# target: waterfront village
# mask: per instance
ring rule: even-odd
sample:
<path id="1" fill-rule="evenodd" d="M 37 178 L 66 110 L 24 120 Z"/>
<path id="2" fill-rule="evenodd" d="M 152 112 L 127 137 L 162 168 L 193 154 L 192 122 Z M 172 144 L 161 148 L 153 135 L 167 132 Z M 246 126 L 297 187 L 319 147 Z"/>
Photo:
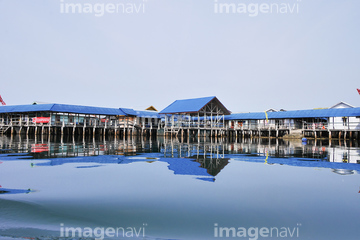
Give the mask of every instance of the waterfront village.
<path id="1" fill-rule="evenodd" d="M 145 110 L 138 110 L 127 108 L 111 108 L 58 104 L 40 104 L 36 103 L 27 105 L 9 105 L 0 107 L 0 134 L 12 135 L 16 134 L 67 135 L 83 135 L 94 136 L 98 135 L 109 136 L 131 136 L 129 135 L 196 137 L 215 137 L 252 138 L 263 137 L 284 138 L 288 137 L 301 138 L 324 138 L 359 139 L 360 123 L 360 108 L 344 102 L 340 102 L 328 108 L 292 111 L 269 109 L 263 112 L 237 113 L 230 112 L 220 101 L 216 96 L 177 100 L 159 112 L 155 107 L 151 106 Z"/>

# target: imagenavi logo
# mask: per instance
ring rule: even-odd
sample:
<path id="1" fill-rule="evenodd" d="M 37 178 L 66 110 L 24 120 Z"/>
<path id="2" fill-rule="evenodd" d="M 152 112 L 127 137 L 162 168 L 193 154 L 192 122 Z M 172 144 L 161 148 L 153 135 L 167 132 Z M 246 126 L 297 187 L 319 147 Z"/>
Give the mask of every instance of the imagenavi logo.
<path id="1" fill-rule="evenodd" d="M 145 13 L 145 8 L 147 0 L 103 0 L 60 0 L 60 14 L 77 14 L 92 15 L 96 17 L 101 17 L 107 14 L 141 14 Z"/>
<path id="2" fill-rule="evenodd" d="M 297 224 L 296 226 L 292 227 L 251 227 L 247 228 L 243 227 L 223 227 L 218 225 L 220 224 L 216 223 L 214 225 L 214 238 L 241 238 L 251 240 L 256 240 L 264 238 L 272 238 L 270 239 L 279 238 L 285 239 L 294 238 L 299 238 L 300 234 L 300 230 L 301 224 Z"/>
<path id="3" fill-rule="evenodd" d="M 117 228 L 110 227 L 104 228 L 106 227 L 97 227 L 93 228 L 89 227 L 83 227 L 65 226 L 65 224 L 61 222 L 60 227 L 60 238 L 66 237 L 77 238 L 94 238 L 98 240 L 106 238 L 118 238 L 122 239 L 127 238 L 134 238 L 145 237 L 145 229 L 147 225 L 145 222 L 141 227 L 115 227 Z"/>
<path id="4" fill-rule="evenodd" d="M 231 0 L 214 0 L 214 14 L 238 14 L 247 15 L 250 17 L 255 17 L 261 14 L 298 14 L 300 10 L 300 6 L 301 0 L 283 0 L 275 2 L 260 0 L 239 0 L 235 1 Z"/>

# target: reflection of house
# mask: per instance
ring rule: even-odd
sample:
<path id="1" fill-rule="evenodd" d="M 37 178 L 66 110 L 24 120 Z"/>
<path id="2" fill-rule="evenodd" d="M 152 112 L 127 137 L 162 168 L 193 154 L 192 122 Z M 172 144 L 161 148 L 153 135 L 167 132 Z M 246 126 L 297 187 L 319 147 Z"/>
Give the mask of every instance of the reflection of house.
<path id="1" fill-rule="evenodd" d="M 217 158 L 219 159 L 211 158 L 197 158 L 197 160 L 196 161 L 201 164 L 201 168 L 207 169 L 207 172 L 214 177 L 219 174 L 222 169 L 229 163 L 229 158 Z"/>
<path id="2" fill-rule="evenodd" d="M 299 167 L 323 168 L 330 168 L 335 173 L 345 175 L 352 174 L 356 171 L 360 172 L 360 164 L 351 164 L 339 162 L 330 162 L 326 160 L 328 159 L 310 158 L 289 157 L 281 158 L 269 156 L 267 158 L 266 156 L 252 155 L 246 154 L 242 155 L 238 155 L 233 156 L 231 155 L 227 156 L 233 160 L 249 162 L 260 163 L 264 163 L 272 165 L 275 164 L 292 166 Z"/>
<path id="3" fill-rule="evenodd" d="M 351 175 L 355 174 L 355 171 L 354 170 L 344 169 L 333 169 L 332 172 L 333 172 L 340 175 Z"/>
<path id="4" fill-rule="evenodd" d="M 353 163 L 360 164 L 360 157 L 359 153 L 360 153 L 359 149 L 346 148 L 342 148 L 336 147 L 338 148 L 329 148 L 327 149 L 328 153 L 328 158 L 329 162 L 334 162 L 349 163 Z"/>
<path id="5" fill-rule="evenodd" d="M 257 139 L 253 142 L 241 143 L 232 143 L 232 154 L 226 155 L 225 156 L 235 160 L 272 164 L 288 165 L 292 166 L 329 168 L 335 173 L 344 175 L 353 174 L 355 170 L 360 172 L 360 152 L 358 148 L 334 147 L 327 146 L 323 144 L 319 146 L 313 145 L 308 145 L 296 144 L 296 142 L 289 142 L 289 144 L 269 144 L 261 140 L 265 140 L 266 139 Z"/>
<path id="6" fill-rule="evenodd" d="M 171 158 L 173 157 L 178 158 L 184 158 L 195 159 L 196 162 L 200 163 L 200 167 L 206 169 L 209 174 L 215 177 L 229 162 L 227 161 L 230 159 L 224 157 L 225 146 L 221 143 L 201 142 L 203 143 L 183 144 L 178 141 L 174 140 L 166 141 L 161 145 L 161 152 L 165 158 Z"/>
<path id="7" fill-rule="evenodd" d="M 197 162 L 190 158 L 161 158 L 161 154 L 152 154 L 151 157 L 145 157 L 148 155 L 145 154 L 132 157 L 118 156 L 105 155 L 101 156 L 79 157 L 71 158 L 55 158 L 51 159 L 47 162 L 37 163 L 33 166 L 54 166 L 61 165 L 69 163 L 85 163 L 90 165 L 84 166 L 79 166 L 76 168 L 88 168 L 99 167 L 103 164 L 128 164 L 136 162 L 144 162 L 153 163 L 154 161 L 165 162 L 169 164 L 168 169 L 174 172 L 175 175 L 191 175 L 196 177 L 201 180 L 205 180 L 209 178 L 213 179 L 213 176 L 207 173 L 207 169 L 202 168 L 200 163 Z"/>
<path id="8" fill-rule="evenodd" d="M 334 140 L 329 146 L 329 141 L 316 144 L 304 145 L 300 142 L 289 142 L 277 139 L 257 138 L 253 139 L 247 139 L 239 143 L 207 142 L 183 143 L 170 139 L 164 139 L 164 142 L 149 142 L 143 145 L 121 141 L 100 142 L 84 146 L 82 143 L 74 144 L 55 143 L 45 144 L 38 144 L 26 141 L 15 145 L 20 148 L 13 151 L 18 154 L 3 154 L 7 151 L 2 151 L 2 161 L 13 161 L 39 159 L 47 160 L 30 164 L 30 166 L 53 166 L 71 163 L 81 163 L 77 168 L 93 168 L 102 166 L 106 164 L 127 164 L 137 162 L 165 162 L 169 164 L 168 168 L 176 174 L 195 176 L 199 179 L 213 181 L 223 168 L 229 164 L 229 159 L 234 160 L 307 167 L 317 167 L 335 169 L 334 172 L 341 174 L 350 174 L 352 170 L 360 171 L 360 152 L 358 148 L 335 146 Z M 0 144 L 4 149 L 15 144 L 3 142 L 0 137 Z"/>

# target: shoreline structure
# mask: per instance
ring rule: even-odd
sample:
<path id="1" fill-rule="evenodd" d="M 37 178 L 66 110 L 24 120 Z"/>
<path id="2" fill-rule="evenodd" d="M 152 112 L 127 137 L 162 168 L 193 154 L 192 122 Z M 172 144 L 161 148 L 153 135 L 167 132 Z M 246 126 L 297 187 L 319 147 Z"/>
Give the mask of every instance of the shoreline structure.
<path id="1" fill-rule="evenodd" d="M 175 136 L 183 138 L 204 137 L 252 138 L 300 138 L 304 137 L 311 138 L 318 138 L 359 139 L 360 125 L 360 109 L 342 102 L 330 108 L 324 109 L 299 110 L 293 111 L 278 111 L 271 109 L 263 112 L 245 113 L 232 113 L 215 97 L 211 97 L 177 100 L 161 111 L 142 111 L 126 108 L 108 108 L 58 104 L 13 105 L 0 107 L 0 134 L 13 135 L 44 135 L 99 136 L 113 136 L 117 137 L 138 136 Z"/>

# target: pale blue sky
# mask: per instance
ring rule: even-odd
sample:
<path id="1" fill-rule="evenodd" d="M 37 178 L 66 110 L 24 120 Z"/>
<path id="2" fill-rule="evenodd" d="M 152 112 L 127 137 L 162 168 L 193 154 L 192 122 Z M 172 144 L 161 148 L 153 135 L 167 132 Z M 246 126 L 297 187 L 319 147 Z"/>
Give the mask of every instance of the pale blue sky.
<path id="1" fill-rule="evenodd" d="M 0 93 L 7 105 L 31 103 L 35 101 L 110 107 L 132 107 L 140 110 L 152 105 L 161 110 L 176 99 L 195 98 L 215 95 L 232 112 L 261 111 L 271 108 L 300 109 L 328 107 L 342 100 L 360 107 L 360 97 L 356 90 L 360 85 L 360 1 L 356 0 L 268 0 L 237 0 L 236 3 L 278 3 L 299 4 L 299 14 L 260 14 L 254 18 L 242 13 L 229 14 L 214 14 L 214 0 L 149 0 L 145 2 L 137 0 L 64 0 L 68 3 L 144 3 L 145 13 L 134 14 L 106 13 L 101 18 L 90 14 L 60 14 L 60 0 L 0 0 Z M 234 0 L 218 0 L 229 3 Z"/>

